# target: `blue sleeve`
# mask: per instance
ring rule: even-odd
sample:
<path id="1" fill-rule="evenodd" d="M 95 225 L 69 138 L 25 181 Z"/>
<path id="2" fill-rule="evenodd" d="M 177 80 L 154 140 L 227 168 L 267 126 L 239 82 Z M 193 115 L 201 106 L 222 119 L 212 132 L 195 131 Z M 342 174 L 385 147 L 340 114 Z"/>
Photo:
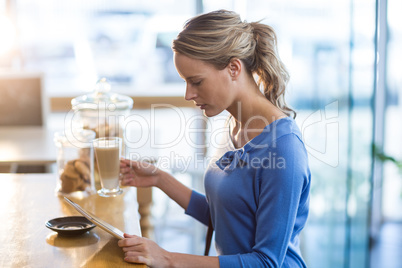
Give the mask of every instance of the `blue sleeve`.
<path id="1" fill-rule="evenodd" d="M 192 216 L 194 218 L 204 224 L 208 226 L 210 215 L 209 207 L 205 195 L 203 195 L 193 190 L 189 204 L 185 212 L 185 214 Z"/>
<path id="2" fill-rule="evenodd" d="M 302 142 L 295 135 L 287 135 L 277 140 L 276 147 L 268 149 L 272 156 L 275 156 L 277 161 L 283 160 L 283 168 L 279 165 L 268 167 L 261 167 L 257 173 L 259 193 L 258 198 L 258 207 L 256 213 L 256 226 L 255 243 L 251 253 L 232 255 L 223 255 L 219 256 L 220 267 L 282 267 L 286 254 L 292 256 L 285 267 L 305 267 L 304 261 L 300 258 L 300 253 L 297 246 L 294 247 L 291 242 L 298 243 L 292 236 L 298 234 L 303 227 L 308 213 L 308 198 L 310 175 L 307 160 L 307 155 Z M 298 224 L 300 219 L 303 224 Z"/>

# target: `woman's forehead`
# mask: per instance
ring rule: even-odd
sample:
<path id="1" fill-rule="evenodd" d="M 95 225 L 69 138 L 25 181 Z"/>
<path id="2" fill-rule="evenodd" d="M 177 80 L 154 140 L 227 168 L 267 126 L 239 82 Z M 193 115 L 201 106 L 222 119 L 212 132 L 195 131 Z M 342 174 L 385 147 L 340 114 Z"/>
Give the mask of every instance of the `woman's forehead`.
<path id="1" fill-rule="evenodd" d="M 201 60 L 195 59 L 179 53 L 175 53 L 174 57 L 174 61 L 177 69 L 181 76 L 186 79 L 189 79 L 197 77 L 214 70 L 214 69 L 213 65 Z"/>

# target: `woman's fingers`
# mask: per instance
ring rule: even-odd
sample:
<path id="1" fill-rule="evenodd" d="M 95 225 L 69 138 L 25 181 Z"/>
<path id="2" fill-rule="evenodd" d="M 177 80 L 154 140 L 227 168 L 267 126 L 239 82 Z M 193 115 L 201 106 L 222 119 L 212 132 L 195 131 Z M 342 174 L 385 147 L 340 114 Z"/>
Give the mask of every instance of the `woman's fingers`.
<path id="1" fill-rule="evenodd" d="M 129 235 L 131 234 L 124 233 L 124 237 L 127 238 L 132 238 L 137 237 L 139 236 L 133 235 Z"/>
<path id="2" fill-rule="evenodd" d="M 139 162 L 137 161 L 126 159 L 120 159 L 120 167 L 121 167 L 138 168 L 139 166 Z"/>
<path id="3" fill-rule="evenodd" d="M 124 258 L 125 261 L 133 263 L 143 263 L 151 267 L 166 267 L 168 264 L 166 260 L 170 258 L 168 252 L 159 247 L 156 243 L 151 240 L 134 235 L 124 234 L 125 238 L 119 241 L 118 244 L 122 249 L 125 253 Z"/>
<path id="4" fill-rule="evenodd" d="M 124 159 L 120 159 L 120 169 L 131 169 L 130 165 L 131 167 L 131 165 L 129 160 Z"/>
<path id="5" fill-rule="evenodd" d="M 124 260 L 127 262 L 136 263 L 140 263 L 144 264 L 148 266 L 150 265 L 150 260 L 147 258 L 143 256 L 139 255 L 135 256 L 130 255 L 126 256 L 125 255 Z"/>
<path id="6" fill-rule="evenodd" d="M 133 161 L 125 159 L 121 159 L 123 160 L 120 160 L 120 172 L 123 173 L 137 172 L 146 175 L 153 175 L 156 171 L 157 169 L 155 165 L 149 162 L 143 161 Z"/>
<path id="7" fill-rule="evenodd" d="M 143 256 L 148 253 L 146 252 L 145 252 L 147 248 L 144 243 L 144 239 L 140 237 L 133 235 L 124 234 L 125 238 L 119 241 L 118 240 L 118 245 L 123 248 L 122 249 L 125 253 L 125 255 L 124 260 L 128 262 L 135 263 L 143 263 L 147 265 L 149 264 L 149 259 Z"/>
<path id="8" fill-rule="evenodd" d="M 135 178 L 135 174 L 133 173 L 121 173 L 120 176 L 120 178 L 123 178 L 121 179 L 126 178 L 132 178 L 130 179 Z"/>
<path id="9" fill-rule="evenodd" d="M 128 173 L 132 173 L 133 172 L 131 168 L 129 167 L 124 166 L 120 166 L 120 173 L 124 174 Z"/>
<path id="10" fill-rule="evenodd" d="M 127 173 L 134 172 L 134 170 L 141 170 L 144 166 L 141 162 L 126 160 L 120 160 L 120 172 L 123 173 Z"/>
<path id="11" fill-rule="evenodd" d="M 135 186 L 133 185 L 134 183 L 134 179 L 130 177 L 124 177 L 122 178 L 121 179 L 121 184 L 124 186 Z"/>
<path id="12" fill-rule="evenodd" d="M 125 234 L 125 238 L 121 240 L 118 241 L 119 248 L 120 247 L 127 247 L 134 246 L 142 244 L 142 242 L 143 238 L 138 236 Z"/>
<path id="13" fill-rule="evenodd" d="M 125 252 L 124 255 L 126 257 L 130 257 L 141 256 L 145 255 L 141 252 L 135 251 L 127 251 L 129 252 Z"/>
<path id="14" fill-rule="evenodd" d="M 124 158 L 120 159 L 120 164 L 128 166 L 130 166 L 131 161 L 129 159 L 125 159 Z"/>
<path id="15" fill-rule="evenodd" d="M 125 252 L 131 252 L 129 251 L 138 252 L 143 252 L 143 247 L 141 243 L 140 245 L 138 245 L 127 247 L 122 247 L 122 250 Z"/>

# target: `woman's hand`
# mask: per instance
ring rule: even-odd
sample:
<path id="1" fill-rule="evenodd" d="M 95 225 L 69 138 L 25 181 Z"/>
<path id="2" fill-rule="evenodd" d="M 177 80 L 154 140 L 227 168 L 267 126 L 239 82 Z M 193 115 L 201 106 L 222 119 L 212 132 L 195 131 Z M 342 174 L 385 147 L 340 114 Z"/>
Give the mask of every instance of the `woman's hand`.
<path id="1" fill-rule="evenodd" d="M 133 235 L 124 234 L 125 239 L 118 241 L 119 248 L 120 246 L 125 253 L 124 261 L 134 263 L 141 263 L 145 264 L 150 267 L 168 267 L 170 262 L 170 253 L 160 247 L 154 242 L 148 239 Z"/>
<path id="2" fill-rule="evenodd" d="M 146 187 L 156 186 L 158 180 L 161 175 L 162 171 L 152 164 L 147 162 L 131 161 L 127 159 L 120 159 L 120 169 L 121 177 L 120 175 L 121 184 L 125 186 Z"/>

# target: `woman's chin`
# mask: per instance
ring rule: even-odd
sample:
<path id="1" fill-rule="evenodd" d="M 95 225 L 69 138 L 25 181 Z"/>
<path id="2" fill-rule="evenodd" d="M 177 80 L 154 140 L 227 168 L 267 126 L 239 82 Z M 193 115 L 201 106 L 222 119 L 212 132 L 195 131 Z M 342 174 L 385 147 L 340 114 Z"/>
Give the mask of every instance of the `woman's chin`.
<path id="1" fill-rule="evenodd" d="M 221 113 L 222 111 L 213 110 L 209 109 L 205 109 L 204 108 L 203 113 L 206 117 L 213 117 Z"/>

